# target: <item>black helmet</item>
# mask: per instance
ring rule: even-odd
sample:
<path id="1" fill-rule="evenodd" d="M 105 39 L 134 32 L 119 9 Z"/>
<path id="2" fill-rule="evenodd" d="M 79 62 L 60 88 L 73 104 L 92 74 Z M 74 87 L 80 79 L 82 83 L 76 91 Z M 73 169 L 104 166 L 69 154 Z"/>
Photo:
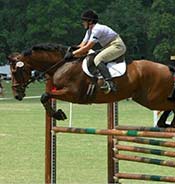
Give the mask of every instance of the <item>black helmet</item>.
<path id="1" fill-rule="evenodd" d="M 98 21 L 98 15 L 92 10 L 88 10 L 84 12 L 83 12 L 81 16 L 81 19 L 87 21 L 92 21 L 93 23 L 97 23 Z"/>

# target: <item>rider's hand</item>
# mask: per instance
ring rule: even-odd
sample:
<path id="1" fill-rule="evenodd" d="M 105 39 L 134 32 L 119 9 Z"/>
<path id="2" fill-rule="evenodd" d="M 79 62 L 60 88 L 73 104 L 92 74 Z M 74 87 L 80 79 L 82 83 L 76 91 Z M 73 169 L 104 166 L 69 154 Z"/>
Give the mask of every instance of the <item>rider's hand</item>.
<path id="1" fill-rule="evenodd" d="M 74 56 L 72 52 L 67 52 L 64 57 L 65 61 L 69 61 L 69 60 L 73 59 Z"/>

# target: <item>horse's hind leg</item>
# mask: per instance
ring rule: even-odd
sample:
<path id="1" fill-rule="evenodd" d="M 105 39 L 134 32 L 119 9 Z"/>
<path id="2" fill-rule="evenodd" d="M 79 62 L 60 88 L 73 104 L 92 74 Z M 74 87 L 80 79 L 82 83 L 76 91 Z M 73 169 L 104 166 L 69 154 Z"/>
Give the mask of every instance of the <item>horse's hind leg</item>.
<path id="1" fill-rule="evenodd" d="M 50 94 L 46 93 L 44 93 L 41 97 L 41 98 L 40 100 L 44 107 L 47 112 L 47 114 L 48 112 L 50 116 L 58 120 L 63 120 L 67 119 L 67 118 L 64 112 L 60 109 L 59 109 L 56 111 L 51 107 L 50 100 L 52 97 Z"/>
<path id="2" fill-rule="evenodd" d="M 157 123 L 157 126 L 159 127 L 166 128 L 170 126 L 166 124 L 166 121 L 171 111 L 171 110 L 167 111 L 164 111 L 160 118 L 159 119 Z"/>
<path id="3" fill-rule="evenodd" d="M 175 128 L 175 110 L 173 110 L 174 116 L 171 122 L 170 127 L 171 127 Z"/>

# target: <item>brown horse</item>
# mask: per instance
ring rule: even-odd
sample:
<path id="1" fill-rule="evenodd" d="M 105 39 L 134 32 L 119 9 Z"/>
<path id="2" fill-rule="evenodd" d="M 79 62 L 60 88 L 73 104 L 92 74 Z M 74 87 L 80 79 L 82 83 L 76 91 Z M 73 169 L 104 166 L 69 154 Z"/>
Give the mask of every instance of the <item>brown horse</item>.
<path id="1" fill-rule="evenodd" d="M 51 94 L 46 93 L 41 97 L 41 101 L 48 112 L 54 117 L 58 119 L 66 119 L 63 111 L 55 112 L 49 105 L 48 101 L 51 97 L 65 101 L 82 104 L 101 103 L 106 103 L 113 102 L 132 97 L 134 101 L 152 110 L 158 110 L 165 111 L 158 124 L 158 126 L 165 127 L 165 121 L 170 111 L 175 109 L 175 102 L 167 98 L 172 93 L 174 81 L 172 73 L 168 66 L 150 61 L 146 60 L 135 60 L 128 64 L 126 73 L 123 76 L 114 78 L 113 81 L 117 86 L 117 92 L 112 92 L 106 95 L 100 88 L 104 80 L 98 78 L 95 92 L 92 96 L 87 95 L 88 88 L 94 81 L 83 72 L 81 59 L 75 59 L 71 62 L 66 62 L 63 60 L 67 48 L 59 45 L 49 44 L 34 45 L 31 49 L 20 54 L 11 54 L 8 58 L 11 65 L 12 79 L 12 88 L 15 99 L 22 100 L 25 95 L 25 87 L 32 81 L 31 76 L 31 70 L 37 70 L 46 73 L 53 78 L 53 83 L 57 90 Z M 174 118 L 170 126 L 175 127 L 175 122 Z"/>

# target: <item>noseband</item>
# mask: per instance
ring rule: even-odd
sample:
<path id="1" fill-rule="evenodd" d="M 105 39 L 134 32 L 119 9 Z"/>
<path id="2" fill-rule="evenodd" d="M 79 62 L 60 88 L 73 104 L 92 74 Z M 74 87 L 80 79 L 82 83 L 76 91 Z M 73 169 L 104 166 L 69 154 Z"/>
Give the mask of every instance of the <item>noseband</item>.
<path id="1" fill-rule="evenodd" d="M 12 74 L 16 76 L 14 77 L 18 79 L 16 80 L 20 82 L 14 82 L 16 83 L 11 86 L 13 87 L 19 87 L 25 89 L 28 85 L 36 80 L 35 77 L 31 77 L 26 83 L 25 80 L 25 73 L 27 73 L 27 71 L 24 67 L 24 63 L 20 61 L 19 60 L 16 64 L 16 71 L 13 72 L 13 69 L 12 72 L 13 73 L 15 74 Z"/>

